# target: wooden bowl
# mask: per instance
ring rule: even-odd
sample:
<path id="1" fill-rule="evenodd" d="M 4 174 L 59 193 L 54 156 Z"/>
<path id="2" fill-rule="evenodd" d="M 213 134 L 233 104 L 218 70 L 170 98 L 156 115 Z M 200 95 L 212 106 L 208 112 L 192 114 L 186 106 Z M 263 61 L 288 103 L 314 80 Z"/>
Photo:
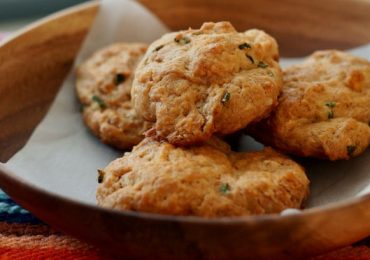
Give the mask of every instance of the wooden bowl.
<path id="1" fill-rule="evenodd" d="M 33 186 L 0 165 L 0 183 L 2 188 L 20 204 L 31 211 L 38 217 L 58 229 L 113 253 L 131 257 L 174 257 L 178 258 L 201 257 L 207 258 L 238 257 L 293 257 L 313 255 L 353 243 L 370 235 L 370 195 L 323 207 L 305 210 L 302 214 L 284 216 L 274 215 L 216 219 L 209 220 L 196 217 L 175 217 L 152 214 L 114 211 L 81 203 L 61 197 Z M 92 2 L 60 12 L 30 26 L 0 45 L 0 160 L 4 162 L 23 146 L 48 109 L 70 67 L 77 52 L 98 10 L 98 2 Z M 143 4 L 155 13 L 172 29 L 195 27 L 208 20 L 229 20 L 240 30 L 252 27 L 257 27 L 267 30 L 279 40 L 282 56 L 300 56 L 316 49 L 353 47 L 370 42 L 370 2 L 361 0 L 286 1 L 282 1 L 192 0 L 181 1 L 163 0 L 159 1 L 141 0 Z"/>

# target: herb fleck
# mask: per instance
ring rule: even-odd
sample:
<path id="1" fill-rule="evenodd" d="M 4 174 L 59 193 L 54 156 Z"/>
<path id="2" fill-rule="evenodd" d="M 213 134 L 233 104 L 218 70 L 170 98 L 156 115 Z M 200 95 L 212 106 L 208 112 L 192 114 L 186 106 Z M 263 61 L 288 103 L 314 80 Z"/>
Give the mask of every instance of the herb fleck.
<path id="1" fill-rule="evenodd" d="M 84 104 L 80 104 L 80 111 L 81 113 L 84 112 L 85 106 Z"/>
<path id="2" fill-rule="evenodd" d="M 336 106 L 336 102 L 330 101 L 331 102 L 327 102 L 324 104 L 328 107 L 333 108 Z"/>
<path id="3" fill-rule="evenodd" d="M 189 43 L 192 41 L 187 37 L 180 37 L 182 38 L 177 37 L 173 40 L 176 42 L 182 45 L 184 45 Z"/>
<path id="4" fill-rule="evenodd" d="M 160 45 L 156 47 L 154 51 L 158 51 L 164 47 L 164 45 Z"/>
<path id="5" fill-rule="evenodd" d="M 92 95 L 92 100 L 98 104 L 101 109 L 105 109 L 106 108 L 106 104 L 105 104 L 104 100 L 103 100 L 98 96 L 94 95 L 93 97 Z"/>
<path id="6" fill-rule="evenodd" d="M 232 95 L 228 92 L 226 92 L 223 97 L 221 101 L 223 103 L 225 103 L 229 101 L 231 96 Z"/>
<path id="7" fill-rule="evenodd" d="M 125 77 L 123 74 L 119 73 L 120 74 L 116 74 L 114 78 L 114 84 L 117 85 L 118 85 L 124 82 L 126 78 Z"/>
<path id="8" fill-rule="evenodd" d="M 328 119 L 330 119 L 334 118 L 334 113 L 331 109 L 329 112 L 328 110 L 327 116 L 328 114 Z"/>
<path id="9" fill-rule="evenodd" d="M 98 183 L 102 183 L 104 179 L 105 172 L 103 170 L 99 169 L 98 170 Z"/>
<path id="10" fill-rule="evenodd" d="M 192 34 L 194 35 L 200 35 L 204 33 L 201 31 L 197 31 Z"/>
<path id="11" fill-rule="evenodd" d="M 354 145 L 351 145 L 347 146 L 347 153 L 349 157 L 352 157 L 354 152 L 355 152 L 356 148 L 356 146 Z"/>
<path id="12" fill-rule="evenodd" d="M 226 194 L 230 189 L 230 185 L 227 183 L 222 183 L 220 186 L 219 191 L 224 194 Z"/>
<path id="13" fill-rule="evenodd" d="M 246 53 L 246 57 L 250 60 L 252 64 L 254 64 L 254 60 L 253 57 L 247 54 Z"/>
<path id="14" fill-rule="evenodd" d="M 248 48 L 248 49 L 252 48 L 250 44 L 246 43 L 242 43 L 244 44 L 240 44 L 238 47 L 240 50 Z"/>
<path id="15" fill-rule="evenodd" d="M 274 77 L 274 73 L 270 70 L 268 70 L 267 73 L 269 76 Z"/>
<path id="16" fill-rule="evenodd" d="M 268 65 L 264 63 L 261 61 L 260 61 L 257 66 L 261 68 L 267 68 L 268 66 Z"/>

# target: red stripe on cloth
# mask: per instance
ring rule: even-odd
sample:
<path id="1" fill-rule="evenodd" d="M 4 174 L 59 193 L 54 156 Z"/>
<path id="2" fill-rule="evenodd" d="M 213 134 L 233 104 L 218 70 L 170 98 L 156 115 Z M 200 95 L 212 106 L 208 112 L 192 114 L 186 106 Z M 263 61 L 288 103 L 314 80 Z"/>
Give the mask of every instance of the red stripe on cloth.
<path id="1" fill-rule="evenodd" d="M 65 260 L 70 259 L 86 260 L 90 260 L 109 259 L 106 257 L 102 256 L 96 251 L 92 250 L 84 251 L 79 250 L 57 249 L 49 248 L 43 249 L 37 248 L 33 249 L 13 248 L 0 248 L 0 260 L 18 260 L 41 259 L 55 259 L 57 260 L 61 259 Z"/>
<path id="2" fill-rule="evenodd" d="M 314 258 L 311 260 L 370 260 L 370 248 L 366 246 L 359 246 L 355 247 L 349 246 L 351 247 L 346 247 Z"/>
<path id="3" fill-rule="evenodd" d="M 12 260 L 47 259 L 65 260 L 70 259 L 93 260 L 112 259 L 98 251 L 93 249 L 87 250 L 72 250 L 68 249 L 40 248 L 29 249 L 19 248 L 0 248 L 0 260 Z M 363 246 L 358 247 L 348 247 L 317 257 L 311 259 L 313 260 L 370 260 L 370 248 Z"/>

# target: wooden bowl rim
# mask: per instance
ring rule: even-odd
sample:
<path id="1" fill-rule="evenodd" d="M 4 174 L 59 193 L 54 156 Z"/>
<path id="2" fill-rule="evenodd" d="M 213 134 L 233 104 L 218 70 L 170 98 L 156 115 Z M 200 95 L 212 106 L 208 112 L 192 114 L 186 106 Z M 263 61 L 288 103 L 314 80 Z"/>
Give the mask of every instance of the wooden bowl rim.
<path id="1" fill-rule="evenodd" d="M 283 215 L 278 214 L 256 215 L 235 217 L 208 218 L 196 216 L 176 216 L 159 214 L 142 212 L 126 211 L 106 208 L 90 204 L 86 202 L 76 200 L 57 194 L 51 192 L 41 187 L 37 186 L 14 174 L 15 173 L 6 168 L 6 164 L 0 162 L 0 184 L 7 183 L 11 183 L 28 191 L 43 196 L 61 201 L 64 203 L 81 207 L 92 210 L 96 210 L 105 213 L 114 214 L 120 216 L 133 217 L 158 221 L 174 221 L 187 223 L 210 224 L 215 224 L 222 225 L 227 224 L 254 223 L 265 224 L 282 220 L 288 220 L 308 218 L 322 214 L 335 213 L 339 214 L 344 210 L 349 210 L 363 204 L 370 203 L 370 193 L 358 197 L 350 198 L 337 202 L 333 202 L 326 205 L 311 208 L 302 210 L 300 213 Z M 45 23 L 61 17 L 66 16 L 72 13 L 99 6 L 99 1 L 95 0 L 90 2 L 84 3 L 67 8 L 38 20 L 19 30 L 6 39 L 0 44 L 0 48 L 12 43 L 12 41 Z M 11 186 L 4 185 L 5 189 L 11 190 Z M 15 200 L 17 200 L 15 195 Z"/>
<path id="2" fill-rule="evenodd" d="M 336 202 L 330 203 L 327 205 L 304 209 L 299 213 L 288 214 L 284 215 L 276 214 L 256 215 L 232 217 L 208 218 L 197 216 L 176 216 L 153 213 L 129 211 L 106 208 L 95 205 L 82 201 L 76 200 L 57 194 L 51 192 L 41 187 L 39 187 L 23 179 L 7 168 L 5 164 L 1 163 L 0 166 L 0 183 L 12 183 L 17 187 L 21 187 L 26 190 L 37 193 L 40 195 L 61 201 L 67 204 L 72 204 L 76 206 L 80 206 L 92 210 L 97 210 L 105 213 L 128 216 L 159 221 L 174 221 L 187 223 L 212 224 L 227 224 L 234 223 L 236 224 L 248 222 L 258 223 L 269 223 L 285 219 L 294 219 L 309 218 L 314 215 L 328 214 L 330 212 L 340 211 L 354 207 L 361 204 L 370 203 L 370 193 L 365 195 Z"/>
<path id="3" fill-rule="evenodd" d="M 33 29 L 37 29 L 39 26 L 52 21 L 60 18 L 64 16 L 68 16 L 69 14 L 85 10 L 91 8 L 99 8 L 99 0 L 92 0 L 85 3 L 78 4 L 61 10 L 41 18 L 19 29 L 12 33 L 3 40 L 0 43 L 0 48 L 4 47 L 6 45 L 11 44 L 11 42 L 15 40 L 19 37 L 23 35 L 24 33 L 28 33 L 32 31 Z"/>

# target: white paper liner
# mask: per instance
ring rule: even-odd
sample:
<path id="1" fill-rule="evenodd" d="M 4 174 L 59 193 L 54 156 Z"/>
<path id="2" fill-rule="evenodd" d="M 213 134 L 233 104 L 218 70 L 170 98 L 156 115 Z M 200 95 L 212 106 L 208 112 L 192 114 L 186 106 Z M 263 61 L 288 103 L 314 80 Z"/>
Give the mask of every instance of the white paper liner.
<path id="1" fill-rule="evenodd" d="M 110 161 L 122 155 L 122 153 L 103 144 L 89 132 L 83 123 L 79 109 L 79 104 L 75 96 L 74 83 L 75 79 L 72 72 L 64 83 L 48 114 L 36 129 L 26 146 L 6 163 L 6 167 L 28 182 L 51 192 L 79 201 L 95 204 L 95 193 L 97 185 L 97 169 L 105 167 Z M 151 42 L 169 30 L 147 10 L 135 1 L 125 0 L 120 1 L 112 0 L 103 0 L 95 22 L 76 60 L 77 64 L 91 55 L 94 51 L 111 43 L 120 41 L 133 42 Z M 313 160 L 304 160 L 303 162 L 311 182 L 311 196 L 308 203 L 308 207 L 312 207 L 346 199 L 370 192 L 370 153 L 369 148 L 366 153 L 359 157 L 348 161 L 332 162 Z M 364 58 L 370 58 L 370 45 L 348 51 Z M 246 137 L 243 141 L 243 150 L 261 149 L 261 145 Z M 281 63 L 283 67 L 300 61 L 302 59 L 282 59 Z M 289 209 L 282 214 L 295 214 L 300 211 Z"/>

